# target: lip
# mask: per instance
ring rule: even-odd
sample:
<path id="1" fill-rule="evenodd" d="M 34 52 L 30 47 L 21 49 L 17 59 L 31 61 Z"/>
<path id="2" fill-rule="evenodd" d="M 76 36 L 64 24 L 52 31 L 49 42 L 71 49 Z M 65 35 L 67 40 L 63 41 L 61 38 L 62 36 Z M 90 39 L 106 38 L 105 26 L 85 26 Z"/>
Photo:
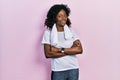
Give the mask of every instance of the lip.
<path id="1" fill-rule="evenodd" d="M 62 21 L 61 23 L 66 23 L 66 21 Z"/>
<path id="2" fill-rule="evenodd" d="M 60 24 L 65 25 L 67 23 L 62 23 Z"/>

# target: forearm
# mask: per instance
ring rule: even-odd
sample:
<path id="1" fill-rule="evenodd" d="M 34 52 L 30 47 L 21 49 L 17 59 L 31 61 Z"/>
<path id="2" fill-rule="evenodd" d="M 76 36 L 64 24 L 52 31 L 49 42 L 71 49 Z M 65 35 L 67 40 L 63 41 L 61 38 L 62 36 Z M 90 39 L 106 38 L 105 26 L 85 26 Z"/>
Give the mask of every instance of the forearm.
<path id="1" fill-rule="evenodd" d="M 82 54 L 82 50 L 83 52 L 82 47 L 78 46 L 73 46 L 70 48 L 64 48 L 64 54 L 68 55 L 81 54 Z M 57 54 L 57 52 L 61 53 L 61 48 L 58 48 L 52 47 L 52 51 L 56 52 Z"/>
<path id="2" fill-rule="evenodd" d="M 46 56 L 46 58 L 57 58 L 65 56 L 66 54 L 58 52 L 59 53 L 53 52 L 48 52 Z"/>
<path id="3" fill-rule="evenodd" d="M 49 52 L 47 52 L 46 57 L 49 58 L 57 58 L 65 56 L 67 54 L 61 53 L 61 49 L 59 48 L 58 48 L 51 46 L 51 48 Z"/>
<path id="4" fill-rule="evenodd" d="M 67 55 L 71 55 L 78 54 L 82 54 L 82 50 L 83 52 L 82 48 L 75 46 L 77 47 L 66 48 L 64 49 L 64 53 Z"/>
<path id="5" fill-rule="evenodd" d="M 58 48 L 51 46 L 51 50 L 49 51 L 45 51 L 46 55 L 45 53 L 47 59 L 48 58 L 57 58 L 62 57 L 68 55 L 82 54 L 82 47 L 77 47 L 79 46 L 74 47 L 76 46 L 69 48 L 64 48 L 64 53 L 61 52 L 61 48 Z"/>
<path id="6" fill-rule="evenodd" d="M 65 48 L 64 51 L 66 55 L 71 55 L 78 54 L 82 54 L 83 52 L 82 46 L 80 40 L 76 40 L 75 42 L 74 40 L 72 47 L 70 48 Z"/>
<path id="7" fill-rule="evenodd" d="M 64 53 L 62 54 L 71 55 L 78 54 L 82 54 L 82 50 L 83 52 L 82 47 L 76 46 L 77 47 L 65 48 L 64 49 Z M 57 52 L 61 53 L 61 48 L 57 48 L 52 50 L 55 51 L 57 54 Z"/>

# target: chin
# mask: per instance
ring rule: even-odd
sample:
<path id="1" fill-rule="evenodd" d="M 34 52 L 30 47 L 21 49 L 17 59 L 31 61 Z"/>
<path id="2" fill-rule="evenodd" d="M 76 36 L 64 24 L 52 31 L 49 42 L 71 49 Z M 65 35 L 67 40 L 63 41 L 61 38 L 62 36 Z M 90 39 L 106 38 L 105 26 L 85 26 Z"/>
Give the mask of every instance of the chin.
<path id="1" fill-rule="evenodd" d="M 62 26 L 65 26 L 65 24 L 62 24 Z"/>

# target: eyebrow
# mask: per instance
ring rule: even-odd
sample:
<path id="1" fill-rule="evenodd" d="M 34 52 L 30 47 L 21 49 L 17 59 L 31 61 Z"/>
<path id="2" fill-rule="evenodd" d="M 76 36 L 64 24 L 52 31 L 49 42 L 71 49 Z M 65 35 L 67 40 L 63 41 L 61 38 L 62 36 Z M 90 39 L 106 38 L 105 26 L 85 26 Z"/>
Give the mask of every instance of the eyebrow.
<path id="1" fill-rule="evenodd" d="M 63 15 L 67 16 L 67 14 L 57 14 L 59 15 Z"/>

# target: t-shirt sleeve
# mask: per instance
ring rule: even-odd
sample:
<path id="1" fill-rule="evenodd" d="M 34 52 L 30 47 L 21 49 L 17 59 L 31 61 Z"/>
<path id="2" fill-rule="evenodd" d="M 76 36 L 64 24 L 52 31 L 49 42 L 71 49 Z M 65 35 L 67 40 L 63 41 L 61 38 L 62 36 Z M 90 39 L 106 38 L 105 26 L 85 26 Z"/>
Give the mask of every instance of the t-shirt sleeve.
<path id="1" fill-rule="evenodd" d="M 79 36 L 77 34 L 74 30 L 70 30 L 72 31 L 74 42 L 76 40 L 80 40 Z"/>
<path id="2" fill-rule="evenodd" d="M 42 40 L 42 44 L 50 44 L 50 31 L 49 30 L 45 30 L 43 36 Z"/>

